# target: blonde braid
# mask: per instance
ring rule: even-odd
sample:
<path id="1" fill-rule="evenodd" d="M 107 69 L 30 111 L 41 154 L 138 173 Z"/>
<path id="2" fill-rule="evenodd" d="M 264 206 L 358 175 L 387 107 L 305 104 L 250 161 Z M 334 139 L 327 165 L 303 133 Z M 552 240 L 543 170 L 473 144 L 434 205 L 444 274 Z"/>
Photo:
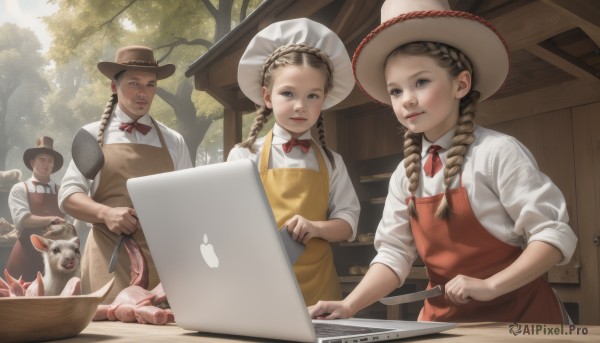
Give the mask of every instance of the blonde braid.
<path id="1" fill-rule="evenodd" d="M 435 214 L 437 218 L 447 220 L 450 215 L 451 209 L 447 199 L 447 195 L 453 178 L 460 173 L 468 147 L 475 139 L 473 132 L 475 128 L 474 120 L 477 100 L 479 99 L 480 93 L 476 91 L 472 91 L 461 100 L 461 109 L 455 134 L 452 141 L 452 147 L 448 150 L 446 164 L 444 171 L 444 176 L 445 192 L 441 202 Z"/>
<path id="2" fill-rule="evenodd" d="M 438 219 L 448 220 L 451 213 L 451 207 L 447 198 L 452 181 L 456 175 L 460 174 L 464 162 L 464 158 L 469 146 L 474 140 L 473 134 L 475 127 L 473 120 L 475 116 L 476 107 L 476 103 L 481 93 L 473 90 L 460 100 L 459 109 L 459 114 L 456 131 L 452 141 L 452 145 L 448 151 L 447 156 L 446 165 L 444 169 L 444 178 L 445 192 L 435 215 Z M 425 44 L 430 50 L 430 54 L 436 57 L 450 69 L 451 75 L 455 76 L 463 70 L 468 70 L 472 77 L 474 76 L 472 66 L 467 57 L 460 51 L 444 44 L 430 42 Z"/>
<path id="3" fill-rule="evenodd" d="M 268 122 L 268 117 L 272 111 L 265 106 L 261 106 L 256 112 L 256 116 L 252 125 L 247 139 L 239 144 L 240 147 L 249 149 L 253 154 L 256 150 L 254 148 L 254 144 L 258 136 L 264 125 L 264 124 Z"/>
<path id="4" fill-rule="evenodd" d="M 319 136 L 319 141 L 332 166 L 333 171 L 336 167 L 333 154 L 332 153 L 328 148 L 325 140 L 324 127 L 324 121 L 322 115 L 320 115 L 317 122 L 317 128 Z"/>
<path id="5" fill-rule="evenodd" d="M 408 211 L 411 218 L 418 219 L 415 203 L 415 194 L 418 187 L 421 168 L 422 135 L 422 134 L 413 132 L 407 129 L 404 135 L 404 157 L 405 155 L 404 163 L 406 176 L 409 181 L 409 191 L 411 194 L 410 200 L 408 206 Z"/>
<path id="6" fill-rule="evenodd" d="M 326 54 L 322 53 L 320 49 L 311 47 L 304 43 L 295 44 L 291 43 L 280 47 L 273 51 L 264 64 L 260 74 L 260 79 L 263 86 L 268 83 L 264 76 L 268 74 L 269 68 L 281 57 L 288 54 L 296 52 L 301 54 L 306 53 L 316 56 L 325 63 L 329 75 L 326 76 L 327 83 L 324 90 L 327 92 L 333 87 L 333 66 Z"/>
<path id="7" fill-rule="evenodd" d="M 112 94 L 109 99 L 108 103 L 106 105 L 105 110 L 101 118 L 100 122 L 100 126 L 98 131 L 97 140 L 100 146 L 102 147 L 104 138 L 104 132 L 114 108 L 118 100 L 117 94 Z"/>

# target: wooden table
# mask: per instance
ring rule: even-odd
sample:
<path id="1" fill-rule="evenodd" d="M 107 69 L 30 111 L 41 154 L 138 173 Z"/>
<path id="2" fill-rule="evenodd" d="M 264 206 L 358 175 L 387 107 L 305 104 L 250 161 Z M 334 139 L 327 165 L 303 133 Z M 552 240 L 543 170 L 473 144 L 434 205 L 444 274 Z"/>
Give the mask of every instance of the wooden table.
<path id="1" fill-rule="evenodd" d="M 562 329 L 565 334 L 559 335 L 544 333 L 544 329 L 561 330 L 559 325 L 549 325 L 536 327 L 530 324 L 525 329 L 525 324 L 521 324 L 521 330 L 530 333 L 514 335 L 509 332 L 509 324 L 503 323 L 470 323 L 468 324 L 461 324 L 456 328 L 437 334 L 405 339 L 399 342 L 431 341 L 436 343 L 455 342 L 477 343 L 486 342 L 500 342 L 504 343 L 525 342 L 600 342 L 600 326 L 589 326 L 577 325 L 573 330 L 579 330 L 579 335 L 574 331 L 571 335 L 567 335 L 569 327 L 565 325 Z M 236 337 L 206 334 L 202 334 L 182 329 L 173 324 L 162 326 L 158 326 L 138 324 L 128 324 L 117 322 L 92 322 L 81 334 L 73 338 L 52 342 L 82 343 L 101 342 L 228 342 L 265 342 L 265 340 L 241 337 Z M 533 331 L 537 329 L 537 334 Z"/>

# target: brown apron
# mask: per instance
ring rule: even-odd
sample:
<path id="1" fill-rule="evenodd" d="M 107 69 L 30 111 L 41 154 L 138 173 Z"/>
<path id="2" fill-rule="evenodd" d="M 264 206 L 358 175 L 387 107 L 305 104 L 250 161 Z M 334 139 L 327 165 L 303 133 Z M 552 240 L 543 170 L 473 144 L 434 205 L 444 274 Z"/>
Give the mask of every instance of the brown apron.
<path id="1" fill-rule="evenodd" d="M 24 281 L 33 281 L 36 277 L 39 270 L 43 275 L 44 269 L 42 254 L 34 248 L 29 237 L 34 234 L 41 235 L 45 232 L 46 227 L 39 227 L 41 228 L 25 229 L 19 230 L 19 235 L 8 259 L 6 267 L 7 271 L 14 277 L 22 276 Z M 55 187 L 55 193 L 30 193 L 25 181 L 24 186 L 26 189 L 31 214 L 39 216 L 56 216 L 64 218 L 64 214 L 59 210 L 57 197 L 58 189 Z"/>
<path id="2" fill-rule="evenodd" d="M 286 168 L 268 169 L 272 139 L 272 131 L 266 135 L 260 159 L 259 168 L 260 176 L 277 223 L 280 229 L 288 219 L 297 214 L 313 221 L 323 221 L 328 219 L 329 185 L 329 178 L 327 168 L 322 155 L 316 144 L 311 139 L 311 145 L 315 152 L 318 160 L 319 171 L 302 168 Z M 333 256 L 330 243 L 320 238 L 313 238 L 307 244 L 305 250 L 293 267 L 307 306 L 313 305 L 319 300 L 341 300 L 341 290 L 333 261 Z"/>
<path id="3" fill-rule="evenodd" d="M 449 191 L 448 198 L 452 211 L 449 221 L 437 219 L 434 214 L 444 194 L 415 199 L 418 220 L 411 219 L 411 228 L 418 252 L 425 264 L 430 281 L 427 288 L 444 285 L 458 274 L 481 279 L 486 279 L 511 265 L 522 254 L 522 249 L 502 242 L 487 231 L 480 223 L 473 212 L 461 179 L 460 187 Z M 470 300 L 468 304 L 454 305 L 443 296 L 426 299 L 418 320 L 431 321 L 472 322 L 509 322 L 561 324 L 563 319 L 559 302 L 549 285 L 543 278 L 539 277 L 527 285 L 489 301 Z"/>
<path id="4" fill-rule="evenodd" d="M 105 160 L 100 177 L 99 186 L 91 199 L 111 207 L 133 207 L 132 202 L 127 192 L 126 181 L 130 178 L 172 171 L 174 170 L 174 165 L 161 132 L 157 124 L 153 122 L 160 140 L 161 148 L 143 144 L 120 143 L 104 145 L 102 148 Z M 121 247 L 116 267 L 113 273 L 108 273 L 108 268 L 118 235 L 110 231 L 105 224 L 94 224 L 86 243 L 84 257 L 82 263 L 82 292 L 86 294 L 96 291 L 108 282 L 114 276 L 115 282 L 104 303 L 111 303 L 119 292 L 128 286 L 131 280 L 130 271 L 130 261 L 124 246 Z M 149 266 L 149 289 L 154 288 L 160 281 L 143 232 L 139 229 L 133 236 L 142 249 Z"/>

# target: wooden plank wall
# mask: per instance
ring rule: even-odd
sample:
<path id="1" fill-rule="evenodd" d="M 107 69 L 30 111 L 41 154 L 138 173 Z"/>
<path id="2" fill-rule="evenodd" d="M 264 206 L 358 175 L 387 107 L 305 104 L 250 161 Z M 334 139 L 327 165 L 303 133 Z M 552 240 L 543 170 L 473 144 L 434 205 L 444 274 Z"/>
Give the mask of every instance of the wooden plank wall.
<path id="1" fill-rule="evenodd" d="M 542 171 L 554 181 L 564 194 L 570 218 L 570 224 L 579 238 L 578 247 L 571 261 L 567 266 L 554 268 L 549 273 L 549 279 L 560 294 L 564 302 L 577 304 L 579 324 L 596 325 L 600 324 L 600 259 L 598 244 L 593 241 L 600 236 L 600 225 L 598 221 L 600 214 L 600 102 L 579 106 L 521 118 L 485 126 L 511 135 L 517 138 L 533 153 Z"/>

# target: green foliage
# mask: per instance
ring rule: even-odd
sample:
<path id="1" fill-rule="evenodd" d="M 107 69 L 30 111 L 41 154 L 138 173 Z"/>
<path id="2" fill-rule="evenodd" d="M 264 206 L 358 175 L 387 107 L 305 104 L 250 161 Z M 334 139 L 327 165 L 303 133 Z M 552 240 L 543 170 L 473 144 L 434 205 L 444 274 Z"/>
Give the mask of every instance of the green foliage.
<path id="1" fill-rule="evenodd" d="M 2 24 L 0 28 L 0 170 L 11 168 L 23 168 L 22 161 L 7 160 L 8 154 L 18 146 L 22 146 L 26 142 L 30 144 L 34 144 L 38 123 L 40 122 L 43 108 L 42 97 L 48 90 L 48 83 L 44 74 L 44 68 L 46 63 L 41 54 L 41 44 L 31 30 L 20 28 L 14 24 Z"/>
<path id="2" fill-rule="evenodd" d="M 182 132 L 193 156 L 198 145 L 209 129 L 210 123 L 222 118 L 223 112 L 221 105 L 203 92 L 193 91 L 189 96 L 178 92 L 184 82 L 190 82 L 183 75 L 190 63 L 206 52 L 211 45 L 218 28 L 226 26 L 228 31 L 239 23 L 243 0 L 173 0 L 169 1 L 149 0 L 49 0 L 50 3 L 58 5 L 58 12 L 43 19 L 54 40 L 47 55 L 56 63 L 56 88 L 48 98 L 48 116 L 53 119 L 53 126 L 59 128 L 61 122 L 70 120 L 68 127 L 99 119 L 110 93 L 110 81 L 98 72 L 96 65 L 99 60 L 112 61 L 119 46 L 131 45 L 144 45 L 153 48 L 160 64 L 172 63 L 177 67 L 175 75 L 159 82 L 158 86 L 174 97 L 178 103 L 192 102 L 196 109 L 175 114 L 174 103 L 164 101 L 157 95 L 153 103 L 151 113 L 159 120 L 176 130 L 187 129 Z M 260 5 L 260 0 L 250 0 L 248 8 L 253 9 Z M 230 7 L 230 12 L 225 12 Z"/>

